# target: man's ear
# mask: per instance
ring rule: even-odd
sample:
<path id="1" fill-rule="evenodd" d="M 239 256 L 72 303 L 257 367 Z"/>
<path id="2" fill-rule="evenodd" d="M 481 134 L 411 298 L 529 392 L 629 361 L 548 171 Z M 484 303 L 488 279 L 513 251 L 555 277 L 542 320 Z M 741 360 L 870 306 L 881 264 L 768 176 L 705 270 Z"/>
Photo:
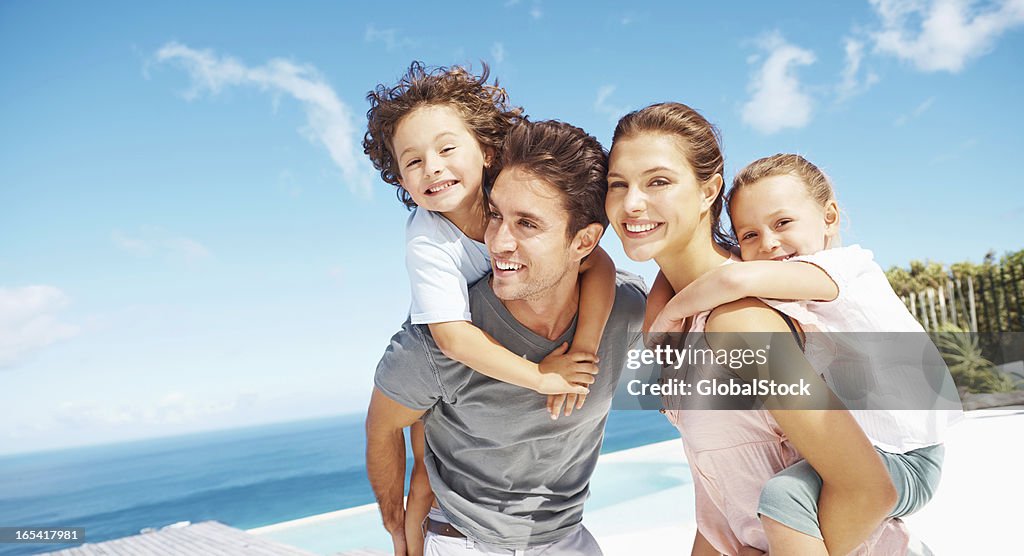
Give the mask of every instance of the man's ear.
<path id="1" fill-rule="evenodd" d="M 710 178 L 699 185 L 702 195 L 702 200 L 701 211 L 705 212 L 709 210 L 721 191 L 724 184 L 724 181 L 721 175 L 716 173 Z"/>
<path id="2" fill-rule="evenodd" d="M 831 200 L 824 206 L 824 218 L 826 238 L 829 241 L 838 236 L 840 228 L 840 214 L 836 200 Z"/>
<path id="3" fill-rule="evenodd" d="M 570 247 L 573 252 L 573 258 L 576 260 L 581 260 L 591 253 L 598 245 L 604 231 L 604 227 L 598 223 L 592 223 L 577 232 L 572 242 Z"/>

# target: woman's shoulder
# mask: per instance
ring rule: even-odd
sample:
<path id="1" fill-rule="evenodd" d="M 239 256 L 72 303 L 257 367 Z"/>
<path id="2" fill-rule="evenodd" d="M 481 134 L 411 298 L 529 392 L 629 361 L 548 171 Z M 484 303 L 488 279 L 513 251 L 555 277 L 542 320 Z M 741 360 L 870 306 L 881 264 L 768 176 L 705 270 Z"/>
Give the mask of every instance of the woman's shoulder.
<path id="1" fill-rule="evenodd" d="M 788 331 L 789 328 L 780 314 L 758 298 L 743 298 L 717 307 L 711 311 L 707 318 L 704 330 L 711 333 L 722 332 L 771 332 Z"/>

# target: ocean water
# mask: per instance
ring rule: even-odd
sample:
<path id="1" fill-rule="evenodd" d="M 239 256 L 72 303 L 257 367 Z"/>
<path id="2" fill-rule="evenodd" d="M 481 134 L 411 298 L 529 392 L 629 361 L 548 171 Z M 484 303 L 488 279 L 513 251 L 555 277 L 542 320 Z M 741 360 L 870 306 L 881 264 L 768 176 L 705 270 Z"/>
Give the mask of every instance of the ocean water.
<path id="1" fill-rule="evenodd" d="M 0 526 L 56 526 L 83 527 L 90 543 L 136 534 L 145 527 L 160 527 L 180 521 L 216 520 L 240 529 L 247 529 L 374 502 L 365 471 L 365 439 L 361 415 L 345 416 L 110 445 L 0 457 Z M 609 418 L 602 452 L 611 452 L 674 438 L 677 433 L 657 411 L 613 411 Z M 50 544 L 0 544 L 0 555 L 31 554 L 73 546 Z"/>

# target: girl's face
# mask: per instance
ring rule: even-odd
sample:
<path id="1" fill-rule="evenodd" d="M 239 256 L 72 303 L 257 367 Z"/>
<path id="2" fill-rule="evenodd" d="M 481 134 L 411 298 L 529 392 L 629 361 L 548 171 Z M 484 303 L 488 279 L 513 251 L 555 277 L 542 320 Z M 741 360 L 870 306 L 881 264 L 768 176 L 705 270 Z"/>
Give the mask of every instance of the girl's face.
<path id="1" fill-rule="evenodd" d="M 431 211 L 445 213 L 469 206 L 480 199 L 485 164 L 489 164 L 491 156 L 484 151 L 457 111 L 448 106 L 438 105 L 418 108 L 400 120 L 395 130 L 392 147 L 400 172 L 400 184 L 410 195 L 417 205 Z"/>
<path id="2" fill-rule="evenodd" d="M 730 215 L 739 244 L 742 260 L 785 260 L 795 256 L 813 254 L 826 248 L 838 231 L 838 211 L 835 201 L 830 201 L 824 208 L 808 194 L 806 185 L 797 177 L 790 175 L 778 175 L 765 178 L 737 190 L 730 203 Z"/>
<path id="3" fill-rule="evenodd" d="M 676 140 L 670 135 L 658 133 L 643 133 L 621 139 L 614 144 L 609 161 L 609 188 L 606 200 L 606 211 L 611 225 L 622 241 L 624 252 L 634 261 L 644 261 L 689 244 L 720 187 L 718 181 L 711 187 L 699 182 Z"/>

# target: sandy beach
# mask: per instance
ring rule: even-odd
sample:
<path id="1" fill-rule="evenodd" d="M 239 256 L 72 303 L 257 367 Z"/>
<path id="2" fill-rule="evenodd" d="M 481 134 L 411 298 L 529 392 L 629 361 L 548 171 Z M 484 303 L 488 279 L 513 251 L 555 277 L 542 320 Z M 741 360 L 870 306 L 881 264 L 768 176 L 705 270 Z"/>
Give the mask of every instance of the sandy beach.
<path id="1" fill-rule="evenodd" d="M 938 493 L 925 509 L 905 520 L 914 537 L 912 549 L 923 554 L 950 555 L 1009 552 L 1017 545 L 1010 539 L 1020 517 L 1011 506 L 1024 497 L 1024 485 L 1017 474 L 1024 457 L 1024 408 L 973 411 L 949 433 L 943 478 Z M 591 482 L 592 496 L 587 504 L 584 522 L 599 541 L 606 556 L 634 556 L 638 554 L 687 554 L 695 529 L 692 484 L 680 441 L 672 440 L 603 455 Z M 390 550 L 390 540 L 380 524 L 375 505 L 371 504 L 254 529 L 249 532 L 321 554 L 332 554 L 353 549 Z"/>

